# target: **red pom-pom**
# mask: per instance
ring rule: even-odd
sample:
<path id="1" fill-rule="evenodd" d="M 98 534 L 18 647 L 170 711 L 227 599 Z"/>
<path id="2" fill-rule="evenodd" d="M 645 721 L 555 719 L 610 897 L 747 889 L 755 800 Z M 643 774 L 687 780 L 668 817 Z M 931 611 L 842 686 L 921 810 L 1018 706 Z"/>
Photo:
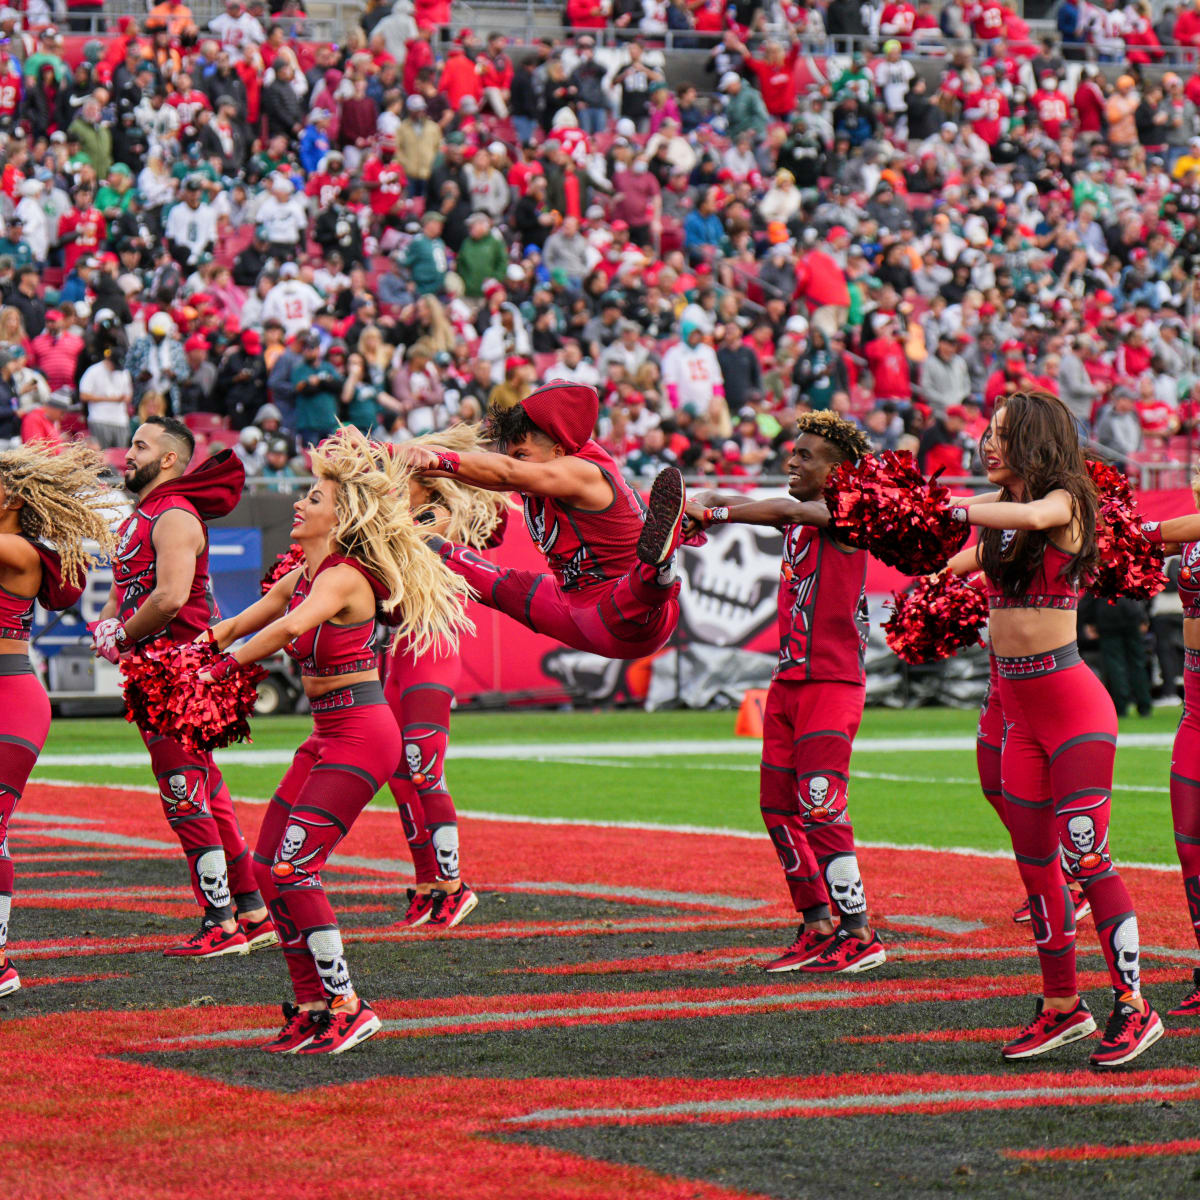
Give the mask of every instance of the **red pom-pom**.
<path id="1" fill-rule="evenodd" d="M 887 451 L 879 455 L 867 455 L 856 464 L 843 462 L 830 474 L 825 487 L 825 498 L 832 520 L 831 533 L 841 542 L 866 550 L 882 562 L 910 575 L 924 575 L 941 568 L 966 542 L 970 527 L 951 516 L 949 490 L 934 480 L 926 481 L 910 454 Z"/>
<path id="2" fill-rule="evenodd" d="M 305 560 L 302 548 L 296 544 L 292 544 L 284 554 L 277 556 L 275 563 L 264 576 L 261 582 L 262 595 L 265 595 L 275 583 L 298 567 L 304 565 Z"/>
<path id="3" fill-rule="evenodd" d="M 1144 518 L 1139 512 L 1127 478 L 1108 463 L 1088 461 L 1088 471 L 1099 492 L 1097 527 L 1098 563 L 1086 585 L 1089 592 L 1106 599 L 1114 599 L 1122 596 L 1148 600 L 1163 590 L 1167 583 L 1163 570 L 1164 557 L 1161 545 L 1149 541 L 1140 533 Z"/>
<path id="4" fill-rule="evenodd" d="M 884 625 L 887 646 L 900 658 L 911 665 L 951 658 L 960 648 L 983 643 L 979 633 L 986 626 L 989 614 L 987 600 L 983 592 L 946 569 L 933 576 L 920 577 L 908 592 L 895 592 L 892 599 L 893 613 Z"/>
<path id="5" fill-rule="evenodd" d="M 219 749 L 238 741 L 250 741 L 249 717 L 257 700 L 257 682 L 265 673 L 259 667 L 234 673 L 224 680 L 203 683 L 197 678 L 200 671 L 215 661 L 219 654 L 211 644 L 175 643 L 161 640 L 122 656 L 121 663 L 128 720 L 143 728 L 176 741 L 191 751 L 206 752 Z"/>

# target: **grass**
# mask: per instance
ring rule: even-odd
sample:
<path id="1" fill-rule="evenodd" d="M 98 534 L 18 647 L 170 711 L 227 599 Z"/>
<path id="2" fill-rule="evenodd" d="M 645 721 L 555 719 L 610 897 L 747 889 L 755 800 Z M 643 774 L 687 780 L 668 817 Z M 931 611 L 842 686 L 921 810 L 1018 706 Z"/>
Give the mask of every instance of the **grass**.
<path id="1" fill-rule="evenodd" d="M 459 714 L 454 717 L 448 777 L 459 808 L 527 816 L 710 826 L 759 831 L 756 746 L 747 738 L 744 754 L 709 754 L 705 745 L 732 737 L 733 713 L 526 712 Z M 973 750 L 928 750 L 921 739 L 933 736 L 974 737 L 974 712 L 931 708 L 905 711 L 867 709 L 859 739 L 900 738 L 912 740 L 911 750 L 856 750 L 852 764 L 851 811 L 860 840 L 1006 850 L 1006 837 L 977 787 Z M 1170 748 L 1124 746 L 1118 747 L 1112 840 L 1118 861 L 1175 862 L 1167 788 Z M 121 719 L 57 720 L 52 727 L 46 754 L 143 754 L 137 731 Z M 534 759 L 454 759 L 454 748 L 567 742 L 595 743 L 585 758 L 569 762 Z M 235 762 L 235 751 L 218 757 L 234 795 L 267 800 L 283 771 L 281 765 L 255 766 Z M 46 765 L 38 767 L 35 777 L 110 784 L 151 782 L 143 767 Z M 296 748 L 312 728 L 307 717 L 287 716 L 256 722 L 254 749 L 287 751 Z M 671 740 L 697 743 L 695 755 L 652 758 L 623 756 L 627 743 Z M 1124 722 L 1123 731 L 1171 736 L 1178 718 L 1177 708 Z M 385 792 L 374 803 L 391 804 Z"/>

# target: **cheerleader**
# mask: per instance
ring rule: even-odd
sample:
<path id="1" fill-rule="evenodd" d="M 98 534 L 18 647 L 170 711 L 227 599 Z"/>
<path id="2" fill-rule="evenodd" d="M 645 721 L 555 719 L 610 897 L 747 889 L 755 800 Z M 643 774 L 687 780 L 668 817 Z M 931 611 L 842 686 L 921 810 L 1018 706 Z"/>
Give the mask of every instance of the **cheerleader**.
<path id="1" fill-rule="evenodd" d="M 389 656 L 383 692 L 402 732 L 404 754 L 390 781 L 414 863 L 416 881 L 408 891 L 408 907 L 401 923 L 409 927 L 454 928 L 478 905 L 477 894 L 461 879 L 456 809 L 443 777 L 452 704 L 461 666 L 457 644 L 443 638 L 418 655 L 408 639 L 396 639 Z M 441 537 L 479 551 L 498 544 L 507 525 L 508 496 L 474 487 L 454 478 L 410 478 L 408 503 L 421 533 Z M 417 444 L 435 444 L 459 453 L 480 449 L 477 427 L 461 425 L 415 440 Z"/>
<path id="2" fill-rule="evenodd" d="M 1001 1052 L 1008 1061 L 1030 1058 L 1093 1033 L 1097 1024 L 1078 992 L 1075 962 L 1075 914 L 1060 862 L 1090 902 L 1115 995 L 1114 1009 L 1090 1063 L 1107 1069 L 1132 1061 L 1163 1035 L 1162 1021 L 1141 994 L 1137 921 L 1130 897 L 1112 861 L 1109 843 L 1109 818 L 1117 729 L 1116 712 L 1105 688 L 1080 658 L 1075 640 L 1079 582 L 1096 560 L 1097 496 L 1082 455 L 1073 418 L 1059 399 L 1045 393 L 1016 393 L 995 413 L 983 450 L 988 479 L 1001 490 L 972 499 L 953 509 L 956 518 L 983 529 L 978 550 L 989 600 L 989 627 L 1005 727 L 1001 761 L 1006 822 L 1030 903 L 1032 929 L 1042 971 L 1044 993 L 1033 1019 Z"/>
<path id="3" fill-rule="evenodd" d="M 1176 847 L 1183 874 L 1185 896 L 1192 928 L 1200 946 L 1200 514 L 1191 514 L 1142 526 L 1145 537 L 1162 545 L 1168 554 L 1181 554 L 1178 588 L 1184 615 L 1185 670 L 1184 675 L 1184 707 L 1174 742 L 1170 780 L 1170 796 Z M 1200 1016 L 1200 967 L 1193 970 L 1193 989 L 1168 1015 L 1172 1016 Z M 1191 480 L 1196 506 L 1200 510 L 1200 473 Z"/>
<path id="4" fill-rule="evenodd" d="M 248 634 L 254 635 L 234 653 L 224 653 L 200 678 L 216 680 L 282 650 L 298 660 L 314 720 L 313 735 L 301 746 L 267 809 L 253 857 L 257 876 L 278 928 L 297 1003 L 283 1005 L 285 1021 L 278 1035 L 262 1048 L 275 1053 L 342 1053 L 373 1035 L 381 1027 L 377 1015 L 355 992 L 336 919 L 322 883 L 320 870 L 368 802 L 393 774 L 402 756 L 401 732 L 383 694 L 373 642 L 376 608 L 392 609 L 398 636 L 419 658 L 440 641 L 452 642 L 471 625 L 463 612 L 466 584 L 446 569 L 417 533 L 408 505 L 408 472 L 399 460 L 373 447 L 354 429 L 344 429 L 311 453 L 316 484 L 296 502 L 292 538 L 304 551 L 305 563 L 280 579 L 258 603 L 211 629 L 211 639 L 221 650 Z"/>
<path id="5" fill-rule="evenodd" d="M 66 609 L 80 600 L 86 572 L 97 560 L 84 543 L 94 543 L 102 555 L 111 554 L 113 543 L 110 527 L 112 495 L 100 479 L 106 467 L 99 453 L 79 442 L 61 448 L 33 442 L 0 453 L 0 693 L 3 697 L 4 731 L 0 738 L 0 997 L 20 989 L 19 974 L 5 953 L 15 874 L 8 846 L 8 826 L 48 733 L 51 707 L 45 690 L 35 674 L 28 652 L 35 602 L 50 610 Z"/>

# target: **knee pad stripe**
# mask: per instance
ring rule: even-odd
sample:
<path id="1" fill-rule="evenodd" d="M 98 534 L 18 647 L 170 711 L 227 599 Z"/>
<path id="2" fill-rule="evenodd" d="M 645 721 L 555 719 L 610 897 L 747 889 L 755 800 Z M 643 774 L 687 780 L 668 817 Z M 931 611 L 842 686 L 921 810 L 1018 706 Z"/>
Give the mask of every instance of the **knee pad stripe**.
<path id="1" fill-rule="evenodd" d="M 255 851 L 251 854 L 252 861 L 263 866 L 268 867 L 272 865 L 273 860 L 262 855 Z"/>
<path id="2" fill-rule="evenodd" d="M 351 764 L 335 763 L 322 763 L 314 766 L 312 774 L 336 772 L 350 775 L 361 779 L 371 785 L 373 790 L 378 790 L 380 783 L 368 772 Z"/>
<path id="3" fill-rule="evenodd" d="M 1000 745 L 991 743 L 981 739 L 977 739 L 976 745 L 978 750 L 985 750 L 997 754 L 1002 753 L 1002 748 Z"/>
<path id="4" fill-rule="evenodd" d="M 1064 935 L 1069 939 L 1065 946 L 1054 949 L 1042 944 L 1037 944 L 1037 952 L 1040 957 L 1053 958 L 1061 958 L 1075 952 L 1075 932 L 1073 928 Z"/>
<path id="5" fill-rule="evenodd" d="M 779 773 L 795 776 L 795 771 L 793 767 L 773 764 L 762 761 L 759 768 Z"/>
<path id="6" fill-rule="evenodd" d="M 402 726 L 402 736 L 407 739 L 412 734 L 418 734 L 423 731 L 440 733 L 448 736 L 449 730 L 447 727 L 437 724 L 426 722 L 414 722 Z"/>
<path id="7" fill-rule="evenodd" d="M 22 798 L 23 793 L 7 783 L 0 781 L 0 793 L 11 795 L 18 801 Z"/>
<path id="8" fill-rule="evenodd" d="M 1102 921 L 1096 921 L 1096 927 L 1097 931 L 1105 930 L 1118 925 L 1122 923 L 1135 915 L 1134 911 L 1130 910 L 1119 913 Z"/>
<path id="9" fill-rule="evenodd" d="M 1085 893 L 1095 884 L 1107 879 L 1119 878 L 1118 874 L 1115 868 L 1111 868 L 1099 874 L 1085 878 L 1079 877 L 1075 869 L 1068 868 L 1068 872 L 1080 885 L 1081 890 Z"/>
<path id="10" fill-rule="evenodd" d="M 1002 789 L 1001 794 L 1006 802 L 1013 804 L 1019 807 L 1031 809 L 1038 809 L 1046 807 L 1052 803 L 1049 797 L 1040 801 L 1030 801 L 1017 796 L 1011 793 L 1006 789 Z"/>
<path id="11" fill-rule="evenodd" d="M 1173 771 L 1170 774 L 1170 780 L 1189 786 L 1200 788 L 1200 780 L 1195 780 L 1181 775 Z"/>
<path id="12" fill-rule="evenodd" d="M 455 693 L 453 688 L 445 685 L 433 683 L 420 683 L 403 689 L 400 694 L 401 698 L 423 691 L 433 691 L 442 693 L 453 697 Z"/>
<path id="13" fill-rule="evenodd" d="M 26 749 L 36 756 L 40 754 L 41 748 L 34 743 L 28 740 L 12 734 L 0 734 L 0 744 L 6 744 L 18 746 Z"/>
<path id="14" fill-rule="evenodd" d="M 830 777 L 837 779 L 844 783 L 848 783 L 848 774 L 826 768 L 818 768 L 802 772 L 797 772 L 797 780 L 804 780 L 819 776 Z"/>
<path id="15" fill-rule="evenodd" d="M 1175 842 L 1183 844 L 1200 846 L 1200 837 L 1195 837 L 1183 834 L 1176 830 L 1174 834 Z"/>
<path id="16" fill-rule="evenodd" d="M 156 772 L 155 775 L 156 780 L 160 780 L 178 774 L 191 770 L 201 772 L 207 779 L 208 769 L 203 763 L 197 763 L 187 762 L 178 764 L 172 767 Z"/>
<path id="17" fill-rule="evenodd" d="M 829 737 L 840 739 L 847 742 L 853 741 L 848 734 L 840 730 L 816 730 L 811 732 L 803 734 L 793 740 L 795 744 L 816 738 Z"/>
<path id="18" fill-rule="evenodd" d="M 307 814 L 318 818 L 322 821 L 331 824 L 341 831 L 344 837 L 348 831 L 348 827 L 335 816 L 326 810 L 312 805 L 298 805 L 293 807 L 291 811 L 294 819 L 299 814 Z"/>
<path id="19" fill-rule="evenodd" d="M 1059 853 L 1057 849 L 1054 852 L 1043 858 L 1024 855 L 1017 853 L 1015 855 L 1017 862 L 1027 865 L 1043 867 L 1047 867 L 1055 863 L 1059 860 Z"/>
<path id="20" fill-rule="evenodd" d="M 526 625 L 530 625 L 532 620 L 531 613 L 533 603 L 535 595 L 543 580 L 544 576 L 538 574 L 535 578 L 526 596 L 524 610 L 524 617 Z M 493 588 L 493 600 L 495 597 L 496 585 Z"/>
<path id="21" fill-rule="evenodd" d="M 1079 745 L 1096 742 L 1106 743 L 1115 747 L 1116 739 L 1115 735 L 1097 732 L 1079 735 L 1065 741 L 1048 756 L 1051 763 L 1064 752 Z"/>
<path id="22" fill-rule="evenodd" d="M 1111 788 L 1095 787 L 1084 787 L 1071 792 L 1060 798 L 1056 804 L 1056 810 L 1061 811 L 1068 804 L 1076 800 L 1084 798 L 1095 798 L 1099 800 L 1111 800 L 1112 792 Z"/>

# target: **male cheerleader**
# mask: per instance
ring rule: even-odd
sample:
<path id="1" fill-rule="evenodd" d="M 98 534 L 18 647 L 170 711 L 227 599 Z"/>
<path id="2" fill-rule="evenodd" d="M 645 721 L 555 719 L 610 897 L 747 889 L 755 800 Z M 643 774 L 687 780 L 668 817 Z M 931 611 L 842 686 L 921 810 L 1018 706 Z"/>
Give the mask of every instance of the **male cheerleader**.
<path id="1" fill-rule="evenodd" d="M 126 459 L 125 488 L 136 497 L 136 508 L 121 526 L 112 563 L 113 587 L 93 635 L 95 652 L 115 664 L 128 649 L 161 638 L 190 644 L 219 618 L 209 579 L 207 519 L 227 515 L 240 500 L 245 478 L 244 467 L 231 451 L 222 451 L 190 474 L 184 474 L 196 446 L 188 428 L 173 418 L 151 416 L 135 431 Z M 204 914 L 199 932 L 164 953 L 174 956 L 215 957 L 276 944 L 278 940 L 259 891 L 248 849 L 233 809 L 231 796 L 210 754 L 191 751 L 172 740 L 143 730 L 166 819 L 184 847 L 195 897 Z"/>
<path id="2" fill-rule="evenodd" d="M 862 715 L 865 692 L 864 654 L 867 626 L 865 591 L 867 553 L 841 545 L 828 533 L 829 515 L 821 496 L 828 473 L 844 460 L 856 461 L 869 448 L 865 436 L 852 424 L 827 411 L 802 415 L 788 466 L 790 499 L 753 500 L 741 494 L 699 492 L 687 506 L 687 518 L 701 527 L 726 522 L 778 527 L 785 536 L 778 610 L 780 650 L 764 713 L 764 743 L 760 779 L 760 808 L 802 923 L 794 944 L 764 968 L 769 972 L 858 973 L 886 962 L 885 948 L 871 929 L 846 804 L 850 755 Z"/>
<path id="3" fill-rule="evenodd" d="M 488 490 L 521 492 L 528 531 L 547 559 L 551 574 L 510 570 L 492 564 L 467 547 L 439 539 L 429 539 L 450 568 L 468 580 L 481 602 L 571 647 L 615 659 L 637 659 L 654 653 L 667 642 L 678 621 L 678 582 L 673 563 L 680 540 L 685 495 L 681 472 L 669 467 L 653 482 L 648 507 L 624 480 L 616 463 L 591 437 L 599 411 L 599 394 L 589 386 L 556 381 L 544 386 L 510 409 L 491 411 L 485 435 L 501 452 L 458 452 L 409 443 L 396 451 L 425 476 L 453 478 Z"/>

